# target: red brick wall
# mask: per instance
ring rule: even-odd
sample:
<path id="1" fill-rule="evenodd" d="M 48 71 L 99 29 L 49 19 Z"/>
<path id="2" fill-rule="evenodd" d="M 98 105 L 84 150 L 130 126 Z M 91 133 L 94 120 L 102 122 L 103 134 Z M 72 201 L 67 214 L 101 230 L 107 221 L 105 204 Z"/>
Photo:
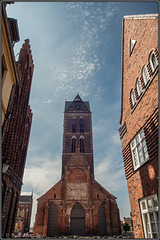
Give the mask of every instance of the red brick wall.
<path id="1" fill-rule="evenodd" d="M 141 18 L 137 19 L 132 17 L 128 18 L 126 17 L 123 21 L 123 39 L 122 62 L 122 86 L 121 109 L 121 120 L 120 118 L 121 128 L 124 124 L 125 128 L 124 134 L 121 135 L 121 140 L 124 163 L 125 170 L 130 200 L 135 238 L 143 238 L 144 236 L 142 223 L 139 204 L 139 200 L 143 197 L 150 195 L 154 193 L 158 193 L 158 183 L 157 179 L 158 173 L 157 171 L 158 167 L 158 78 L 157 69 L 153 75 L 151 72 L 151 68 L 149 62 L 149 56 L 152 50 L 154 50 L 158 58 L 158 18 L 154 19 L 148 18 L 143 19 Z M 144 129 L 145 137 L 149 156 L 149 160 L 136 170 L 134 170 L 130 147 L 130 142 L 142 127 Z M 143 89 L 143 94 L 137 101 L 137 105 L 133 108 L 131 107 L 130 92 L 133 87 L 135 90 L 136 80 L 139 76 L 141 80 Z M 144 65 L 147 65 L 150 75 L 150 83 L 145 87 L 143 82 L 142 73 L 142 69 Z M 130 39 L 137 41 L 132 53 L 130 57 Z"/>
<path id="2" fill-rule="evenodd" d="M 3 216 L 4 220 L 2 226 L 3 232 L 3 236 L 10 235 L 14 230 L 19 198 L 21 189 L 23 176 L 27 153 L 30 133 L 32 119 L 32 115 L 29 103 L 30 92 L 32 80 L 32 76 L 34 67 L 30 48 L 29 41 L 30 40 L 26 40 L 22 47 L 20 51 L 18 62 L 16 64 L 18 75 L 18 81 L 13 87 L 9 103 L 7 110 L 8 114 L 5 118 L 2 128 L 3 129 L 2 136 L 2 160 L 3 164 L 9 165 L 7 172 L 3 174 L 3 180 L 5 183 L 5 189 L 3 198 L 4 200 L 3 207 L 11 210 Z M 14 192 L 13 201 L 12 207 L 8 199 L 8 195 L 12 188 Z M 4 226 L 7 219 L 7 228 Z M 6 212 L 3 209 L 2 212 Z"/>

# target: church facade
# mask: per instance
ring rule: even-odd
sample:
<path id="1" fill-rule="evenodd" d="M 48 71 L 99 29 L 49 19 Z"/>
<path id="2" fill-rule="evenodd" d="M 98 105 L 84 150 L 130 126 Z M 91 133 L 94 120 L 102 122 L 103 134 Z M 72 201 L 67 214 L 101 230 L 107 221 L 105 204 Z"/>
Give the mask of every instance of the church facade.
<path id="1" fill-rule="evenodd" d="M 62 173 L 61 180 L 58 182 L 42 196 L 38 200 L 37 212 L 34 227 L 34 233 L 44 237 L 48 236 L 48 237 L 64 235 L 108 235 L 108 236 L 120 234 L 121 230 L 120 225 L 119 210 L 117 205 L 116 198 L 97 182 L 94 177 L 93 149 L 92 136 L 92 123 L 90 107 L 88 101 L 83 101 L 78 94 L 73 101 L 65 101 L 64 120 L 63 147 L 62 160 Z"/>

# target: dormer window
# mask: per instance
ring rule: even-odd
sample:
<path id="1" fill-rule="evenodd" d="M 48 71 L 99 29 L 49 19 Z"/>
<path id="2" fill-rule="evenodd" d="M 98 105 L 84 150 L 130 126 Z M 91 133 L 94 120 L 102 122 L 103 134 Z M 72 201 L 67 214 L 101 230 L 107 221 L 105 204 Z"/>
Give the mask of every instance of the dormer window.
<path id="1" fill-rule="evenodd" d="M 84 118 L 82 116 L 79 121 L 80 125 L 80 133 L 83 133 L 84 131 Z"/>
<path id="2" fill-rule="evenodd" d="M 136 82 L 136 86 L 138 97 L 140 96 L 142 92 L 142 88 L 141 83 L 139 77 Z"/>
<path id="3" fill-rule="evenodd" d="M 149 58 L 149 61 L 152 71 L 153 74 L 158 65 L 158 61 L 154 52 L 155 51 L 152 51 Z"/>
<path id="4" fill-rule="evenodd" d="M 136 99 L 134 89 L 132 89 L 131 92 L 130 96 L 131 98 L 132 106 L 133 108 L 136 103 Z"/>
<path id="5" fill-rule="evenodd" d="M 73 117 L 72 120 L 72 133 L 76 133 L 76 117 Z"/>
<path id="6" fill-rule="evenodd" d="M 142 75 L 144 82 L 145 86 L 147 84 L 150 79 L 147 67 L 145 64 L 142 70 Z"/>

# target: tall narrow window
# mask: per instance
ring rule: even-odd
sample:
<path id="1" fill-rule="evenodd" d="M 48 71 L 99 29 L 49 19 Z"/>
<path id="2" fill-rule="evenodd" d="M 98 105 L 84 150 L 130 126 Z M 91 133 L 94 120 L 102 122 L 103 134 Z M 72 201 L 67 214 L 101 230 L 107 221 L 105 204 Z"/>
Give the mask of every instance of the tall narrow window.
<path id="1" fill-rule="evenodd" d="M 76 136 L 72 137 L 72 153 L 75 153 L 76 151 L 76 137 L 74 137 Z"/>
<path id="2" fill-rule="evenodd" d="M 148 71 L 147 66 L 145 65 L 142 70 L 142 75 L 144 82 L 145 86 L 147 84 L 150 79 Z"/>
<path id="3" fill-rule="evenodd" d="M 76 133 L 76 117 L 73 117 L 72 120 L 72 133 Z"/>
<path id="4" fill-rule="evenodd" d="M 130 94 L 131 97 L 132 105 L 133 107 L 136 103 L 136 99 L 134 89 L 131 90 L 131 96 Z"/>
<path id="5" fill-rule="evenodd" d="M 154 52 L 153 50 L 150 55 L 149 60 L 152 71 L 152 74 L 154 72 L 158 65 L 158 61 Z"/>
<path id="6" fill-rule="evenodd" d="M 140 206 L 143 223 L 144 232 L 145 236 L 145 238 L 158 238 L 158 199 L 156 194 L 149 196 L 145 198 L 140 201 Z"/>
<path id="7" fill-rule="evenodd" d="M 142 92 L 142 88 L 141 83 L 139 77 L 136 82 L 136 86 L 138 95 L 138 98 L 140 96 Z"/>
<path id="8" fill-rule="evenodd" d="M 84 118 L 82 116 L 79 121 L 80 121 L 80 133 L 83 133 L 84 131 Z"/>
<path id="9" fill-rule="evenodd" d="M 145 162 L 149 159 L 149 158 L 146 142 L 143 130 L 139 132 L 131 142 L 131 144 L 130 142 L 132 156 L 134 168 L 135 170 L 139 167 Z"/>
<path id="10" fill-rule="evenodd" d="M 84 137 L 82 135 L 80 138 L 80 152 L 83 153 L 84 153 Z"/>

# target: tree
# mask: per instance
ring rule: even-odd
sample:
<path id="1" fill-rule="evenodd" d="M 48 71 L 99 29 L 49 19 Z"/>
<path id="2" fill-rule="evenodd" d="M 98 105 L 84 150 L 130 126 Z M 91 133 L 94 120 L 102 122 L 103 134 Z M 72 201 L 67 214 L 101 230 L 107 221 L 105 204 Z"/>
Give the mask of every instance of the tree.
<path id="1" fill-rule="evenodd" d="M 130 231 L 130 227 L 129 223 L 125 222 L 124 224 L 123 222 L 123 229 L 125 232 L 126 233 L 128 231 Z"/>

